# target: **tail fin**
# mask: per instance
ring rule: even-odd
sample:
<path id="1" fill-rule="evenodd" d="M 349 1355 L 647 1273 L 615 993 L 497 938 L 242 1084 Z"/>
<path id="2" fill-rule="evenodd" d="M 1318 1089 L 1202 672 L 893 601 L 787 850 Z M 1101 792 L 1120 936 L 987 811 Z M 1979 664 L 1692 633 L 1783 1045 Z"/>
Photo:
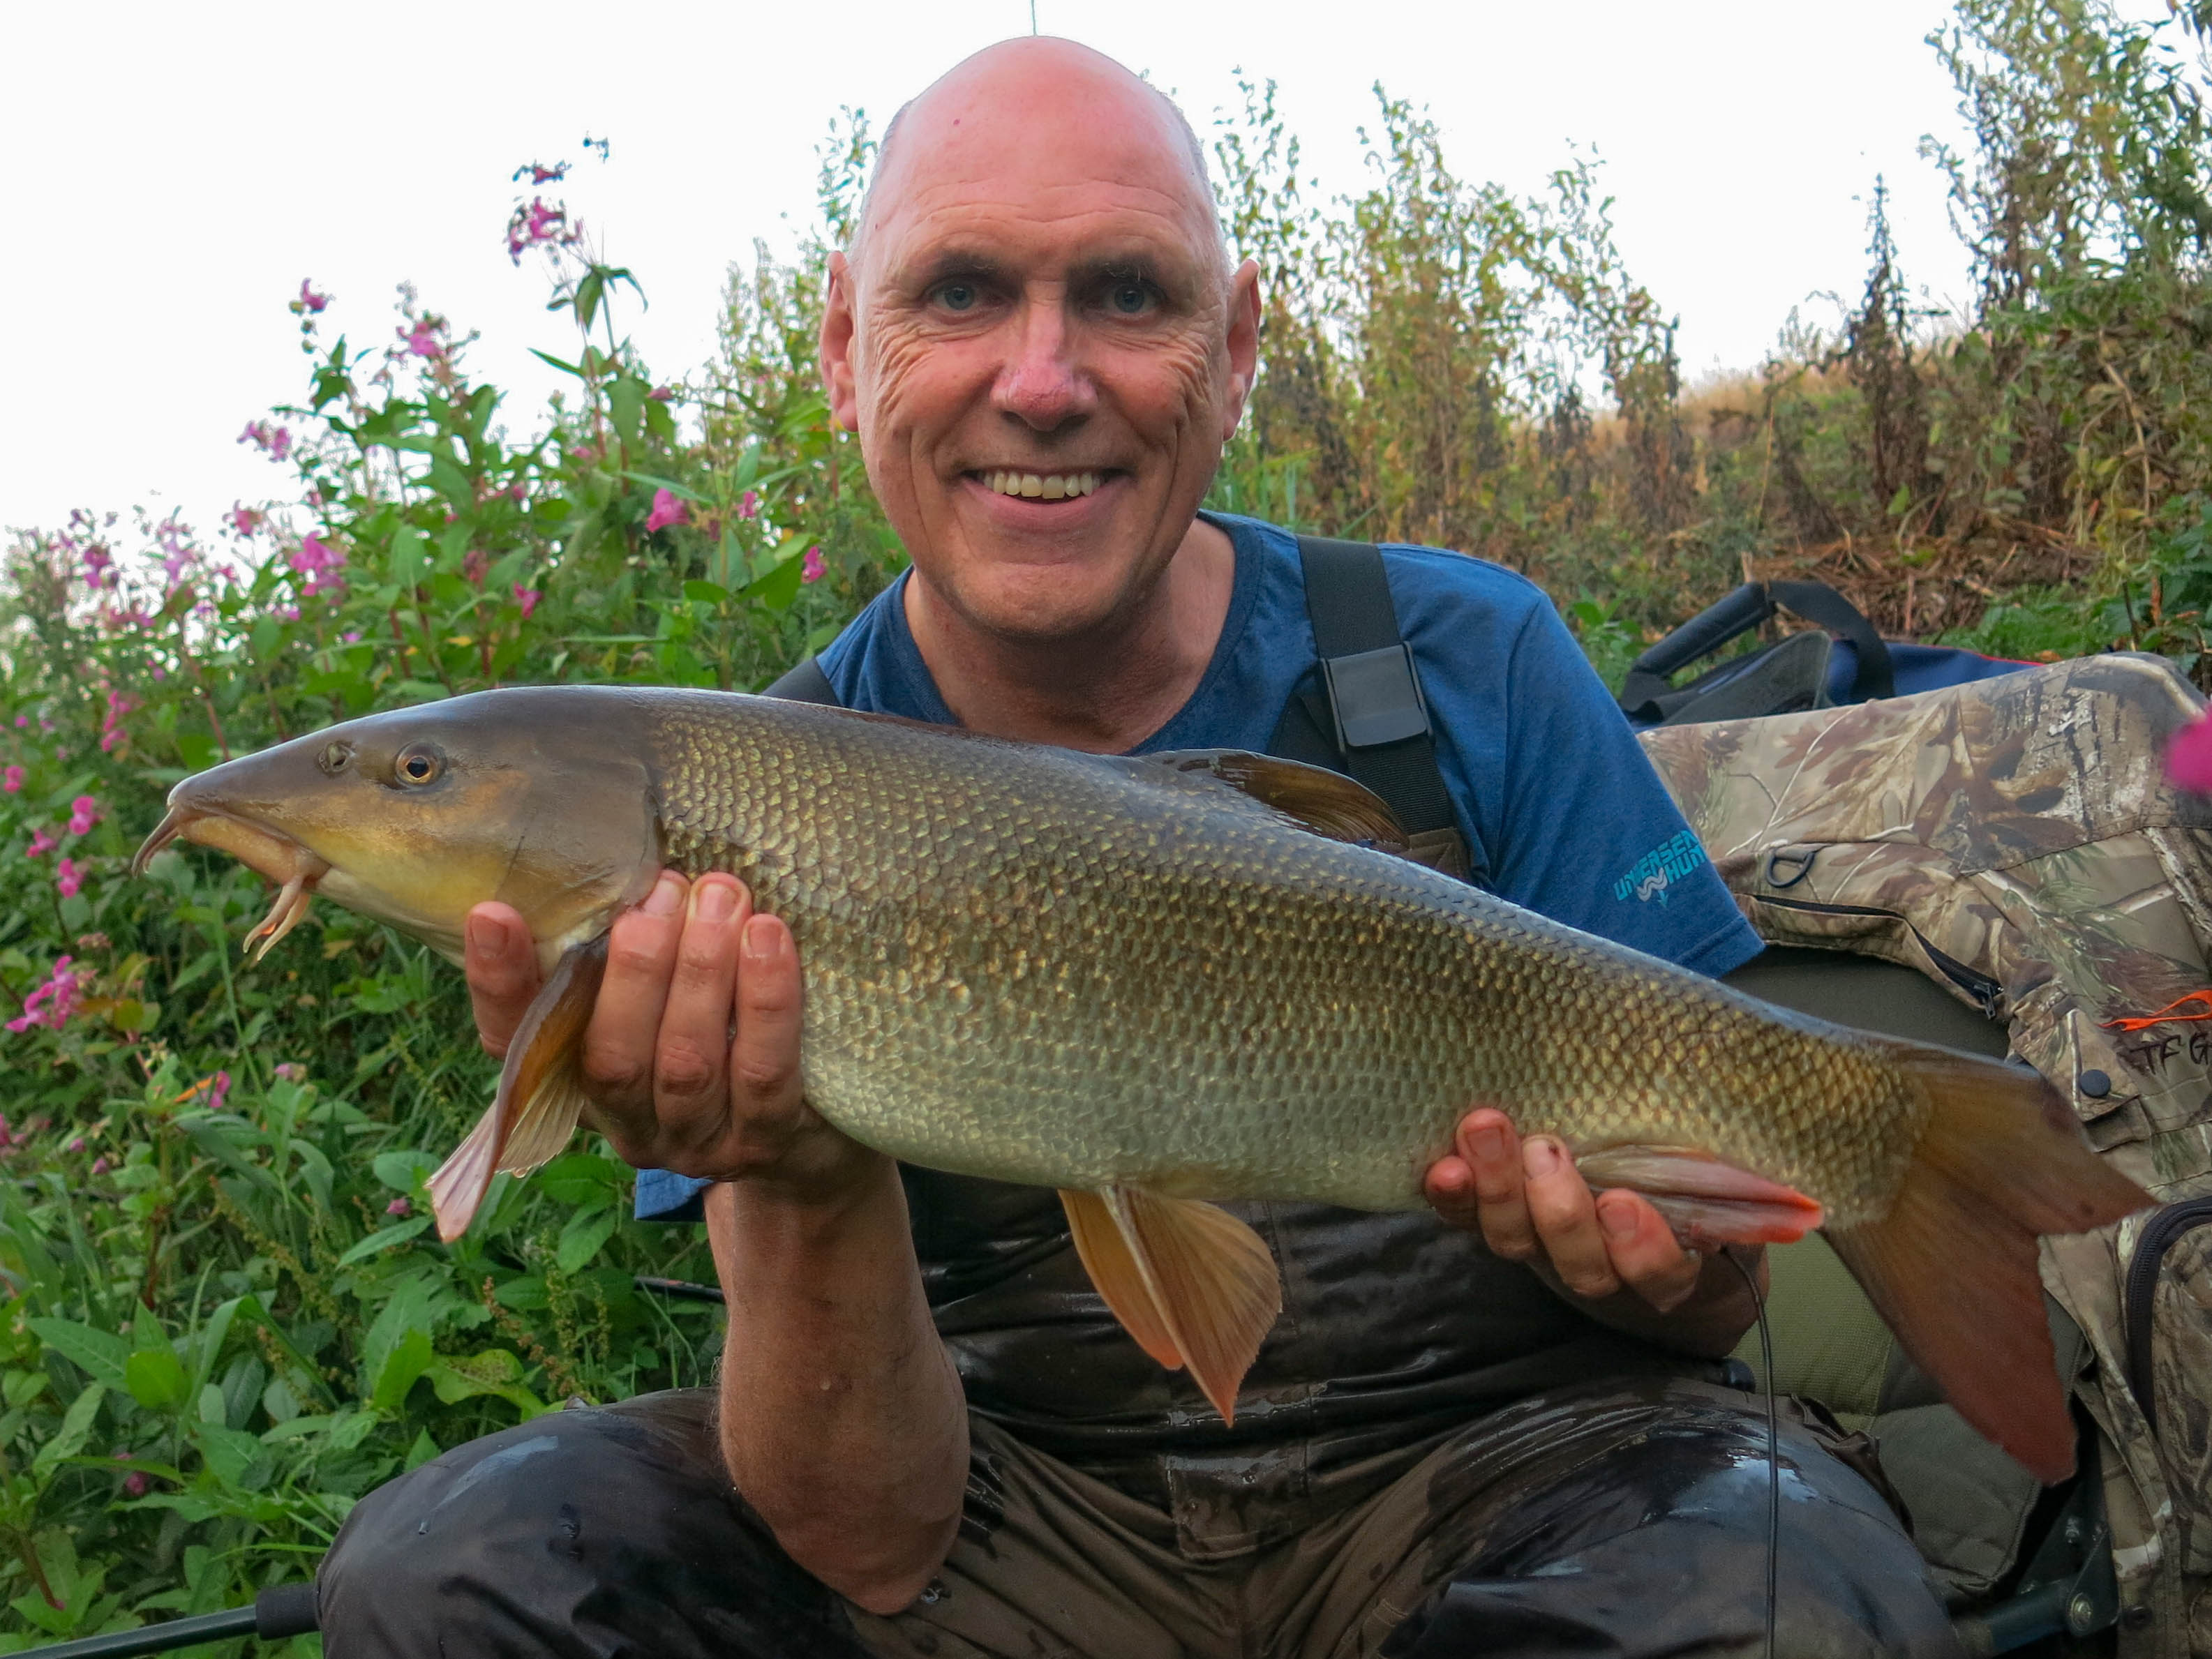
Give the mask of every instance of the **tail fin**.
<path id="1" fill-rule="evenodd" d="M 2049 1336 L 2038 1270 L 2039 1235 L 2081 1231 L 2115 1221 L 2154 1200 L 2091 1152 L 2073 1115 L 2043 1079 L 1985 1060 L 1910 1042 L 1887 1042 L 1896 1061 L 1925 1091 L 1932 1109 L 1894 1202 L 1883 1218 L 1826 1235 L 1906 1350 L 1972 1425 L 2047 1484 L 2072 1473 L 2075 1432 Z"/>

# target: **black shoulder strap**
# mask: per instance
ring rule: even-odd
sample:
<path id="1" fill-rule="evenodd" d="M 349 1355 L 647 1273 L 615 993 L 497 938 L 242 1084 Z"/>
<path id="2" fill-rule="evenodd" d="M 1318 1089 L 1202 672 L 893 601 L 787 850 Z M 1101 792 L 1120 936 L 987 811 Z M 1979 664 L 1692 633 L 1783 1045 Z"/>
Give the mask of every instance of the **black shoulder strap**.
<path id="1" fill-rule="evenodd" d="M 809 656 L 772 683 L 761 695 L 779 699 L 841 707 L 842 703 L 815 657 Z"/>
<path id="2" fill-rule="evenodd" d="M 1319 684 L 1294 696 L 1269 746 L 1274 753 L 1344 771 L 1385 800 L 1410 835 L 1455 828 L 1455 816 L 1436 758 L 1431 726 L 1410 649 L 1402 641 L 1380 550 L 1373 544 L 1302 536 L 1298 540 L 1309 612 L 1321 658 Z"/>

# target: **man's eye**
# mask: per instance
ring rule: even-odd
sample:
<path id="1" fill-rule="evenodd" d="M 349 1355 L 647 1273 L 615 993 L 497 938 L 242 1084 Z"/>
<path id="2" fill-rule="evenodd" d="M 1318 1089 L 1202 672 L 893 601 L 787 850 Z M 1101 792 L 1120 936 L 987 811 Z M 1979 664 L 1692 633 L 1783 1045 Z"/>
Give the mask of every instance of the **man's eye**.
<path id="1" fill-rule="evenodd" d="M 1140 282 L 1128 281 L 1115 284 L 1109 294 L 1109 303 L 1116 313 L 1131 316 L 1140 314 L 1150 307 L 1152 302 L 1152 296 L 1147 286 Z"/>
<path id="2" fill-rule="evenodd" d="M 938 289 L 937 297 L 939 304 L 948 310 L 957 313 L 971 310 L 979 303 L 980 295 L 975 284 L 964 282 L 954 282 L 944 284 Z"/>

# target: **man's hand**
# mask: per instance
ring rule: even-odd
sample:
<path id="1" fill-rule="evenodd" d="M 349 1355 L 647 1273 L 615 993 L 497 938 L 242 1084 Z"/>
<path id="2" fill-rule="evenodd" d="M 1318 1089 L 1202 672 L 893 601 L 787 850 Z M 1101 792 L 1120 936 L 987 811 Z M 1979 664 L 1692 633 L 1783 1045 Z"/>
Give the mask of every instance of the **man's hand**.
<path id="1" fill-rule="evenodd" d="M 751 1179 L 786 1188 L 795 1196 L 829 1196 L 849 1186 L 878 1157 L 834 1130 L 804 1103 L 799 1061 L 803 984 L 790 932 L 778 918 L 753 913 L 747 889 L 732 877 L 711 873 L 692 883 L 666 870 L 644 902 L 617 919 L 610 935 L 606 970 L 584 1042 L 582 1067 L 591 1103 L 590 1119 L 628 1163 L 714 1180 Z M 488 1051 L 502 1056 L 539 984 L 534 949 L 523 918 L 509 906 L 489 902 L 471 911 L 465 928 L 465 967 L 481 1039 Z"/>
<path id="2" fill-rule="evenodd" d="M 1620 1188 L 1594 1194 L 1559 1141 L 1536 1136 L 1523 1143 L 1504 1113 L 1483 1107 L 1468 1114 L 1458 1127 L 1454 1151 L 1430 1166 L 1425 1194 L 1447 1224 L 1480 1234 L 1494 1255 L 1528 1264 L 1551 1285 L 1608 1324 L 1700 1353 L 1725 1355 L 1755 1318 L 1756 1306 L 1732 1264 L 1685 1250 L 1657 1210 L 1643 1196 Z M 1763 1284 L 1764 1261 L 1750 1265 Z"/>

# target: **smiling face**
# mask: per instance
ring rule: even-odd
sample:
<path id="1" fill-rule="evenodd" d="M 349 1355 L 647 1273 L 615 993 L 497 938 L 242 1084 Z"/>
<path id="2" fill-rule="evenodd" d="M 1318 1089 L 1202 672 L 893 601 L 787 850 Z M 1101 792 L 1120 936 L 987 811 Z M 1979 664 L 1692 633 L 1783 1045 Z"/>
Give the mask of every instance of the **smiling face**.
<path id="1" fill-rule="evenodd" d="M 1036 645 L 1109 630 L 1144 603 L 1188 533 L 1249 390 L 1257 343 L 1255 268 L 1230 272 L 1189 137 L 1166 100 L 1112 62 L 1065 41 L 1026 40 L 993 47 L 952 71 L 903 112 L 870 198 L 869 216 L 851 263 L 836 262 L 822 355 L 836 417 L 859 434 L 870 479 L 932 596 L 981 634 Z"/>

